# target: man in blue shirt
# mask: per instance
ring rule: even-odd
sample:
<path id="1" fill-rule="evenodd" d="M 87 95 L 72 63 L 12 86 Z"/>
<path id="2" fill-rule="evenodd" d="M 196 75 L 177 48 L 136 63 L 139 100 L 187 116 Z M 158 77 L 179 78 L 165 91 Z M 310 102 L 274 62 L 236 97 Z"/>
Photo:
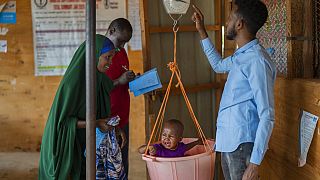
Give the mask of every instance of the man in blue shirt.
<path id="1" fill-rule="evenodd" d="M 211 66 L 215 72 L 220 73 L 228 72 L 228 77 L 225 85 L 220 104 L 217 122 L 217 126 L 215 150 L 221 153 L 222 168 L 226 180 L 253 180 L 258 179 L 258 168 L 261 163 L 266 152 L 274 124 L 274 84 L 276 77 L 276 68 L 266 50 L 261 46 L 256 38 L 257 31 L 263 26 L 267 19 L 268 13 L 266 6 L 259 0 L 233 0 L 233 8 L 228 19 L 226 30 L 226 35 L 227 39 L 235 41 L 239 47 L 232 56 L 222 59 L 221 57 L 208 37 L 204 24 L 204 17 L 200 10 L 194 6 L 195 11 L 192 17 L 200 36 L 203 50 L 206 55 Z"/>

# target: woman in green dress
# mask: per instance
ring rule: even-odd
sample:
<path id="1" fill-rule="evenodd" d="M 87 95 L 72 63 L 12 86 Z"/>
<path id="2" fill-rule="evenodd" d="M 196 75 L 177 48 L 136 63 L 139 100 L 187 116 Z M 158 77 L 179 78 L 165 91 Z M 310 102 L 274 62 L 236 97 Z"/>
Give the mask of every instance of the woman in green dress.
<path id="1" fill-rule="evenodd" d="M 85 178 L 85 160 L 83 154 L 85 147 L 85 119 L 86 115 L 85 60 L 85 52 L 86 46 L 84 41 L 80 46 L 75 53 L 65 74 L 60 83 L 53 102 L 43 134 L 41 147 L 39 167 L 39 174 L 38 176 L 40 180 L 51 180 L 80 179 Z M 111 41 L 103 35 L 96 35 L 96 56 L 97 60 L 96 83 L 96 125 L 103 131 L 108 129 L 107 123 L 110 112 L 110 103 L 109 94 L 113 87 L 122 84 L 126 84 L 131 78 L 129 72 L 125 72 L 120 78 L 113 81 L 108 78 L 104 73 L 106 69 L 110 65 L 112 57 L 115 53 L 114 47 Z"/>

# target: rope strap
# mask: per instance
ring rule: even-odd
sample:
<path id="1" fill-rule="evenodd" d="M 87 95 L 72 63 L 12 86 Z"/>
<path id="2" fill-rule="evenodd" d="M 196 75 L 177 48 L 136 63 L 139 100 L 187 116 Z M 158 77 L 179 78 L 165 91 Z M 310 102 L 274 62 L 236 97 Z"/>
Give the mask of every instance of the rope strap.
<path id="1" fill-rule="evenodd" d="M 165 112 L 171 89 L 174 76 L 177 78 L 178 82 L 175 87 L 180 87 L 183 96 L 185 101 L 190 115 L 193 122 L 197 129 L 198 134 L 204 146 L 206 151 L 212 151 L 212 148 L 206 140 L 206 138 L 197 119 L 195 115 L 191 104 L 188 98 L 184 87 L 181 79 L 181 75 L 180 71 L 178 67 L 176 56 L 177 50 L 176 52 L 177 42 L 177 33 L 179 29 L 179 27 L 177 27 L 177 23 L 181 16 L 176 20 L 169 14 L 170 16 L 174 21 L 173 27 L 174 37 L 174 57 L 173 62 L 169 62 L 167 66 L 170 70 L 172 72 L 170 80 L 162 103 L 154 126 L 149 140 L 144 155 L 147 155 L 148 149 L 154 137 L 155 140 L 157 136 L 160 140 L 161 134 L 161 129 L 163 124 Z"/>

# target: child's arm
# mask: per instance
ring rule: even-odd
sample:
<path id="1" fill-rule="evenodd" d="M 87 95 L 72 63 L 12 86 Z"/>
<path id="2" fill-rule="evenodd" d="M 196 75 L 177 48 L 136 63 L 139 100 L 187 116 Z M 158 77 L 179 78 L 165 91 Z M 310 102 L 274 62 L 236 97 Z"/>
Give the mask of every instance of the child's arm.
<path id="1" fill-rule="evenodd" d="M 203 143 L 201 139 L 199 137 L 198 140 L 190 143 L 186 144 L 186 151 L 190 150 L 191 149 L 195 146 L 198 145 L 202 145 Z"/>
<path id="2" fill-rule="evenodd" d="M 151 145 L 150 147 L 149 145 L 148 152 L 151 156 L 155 156 L 156 154 L 156 148 L 155 147 Z M 141 154 L 144 154 L 146 150 L 147 146 L 148 145 L 143 145 L 138 148 L 138 152 Z"/>
<path id="3" fill-rule="evenodd" d="M 144 154 L 146 149 L 146 145 L 143 145 L 138 148 L 138 152 L 141 154 Z"/>

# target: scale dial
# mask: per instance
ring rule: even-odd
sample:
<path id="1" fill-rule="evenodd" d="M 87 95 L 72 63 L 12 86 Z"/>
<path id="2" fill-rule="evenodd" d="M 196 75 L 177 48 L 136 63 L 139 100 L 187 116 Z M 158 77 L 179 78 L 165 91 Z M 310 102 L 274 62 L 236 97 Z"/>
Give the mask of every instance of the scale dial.
<path id="1" fill-rule="evenodd" d="M 163 3 L 168 14 L 186 14 L 187 11 L 190 5 L 190 0 L 163 0 Z"/>

